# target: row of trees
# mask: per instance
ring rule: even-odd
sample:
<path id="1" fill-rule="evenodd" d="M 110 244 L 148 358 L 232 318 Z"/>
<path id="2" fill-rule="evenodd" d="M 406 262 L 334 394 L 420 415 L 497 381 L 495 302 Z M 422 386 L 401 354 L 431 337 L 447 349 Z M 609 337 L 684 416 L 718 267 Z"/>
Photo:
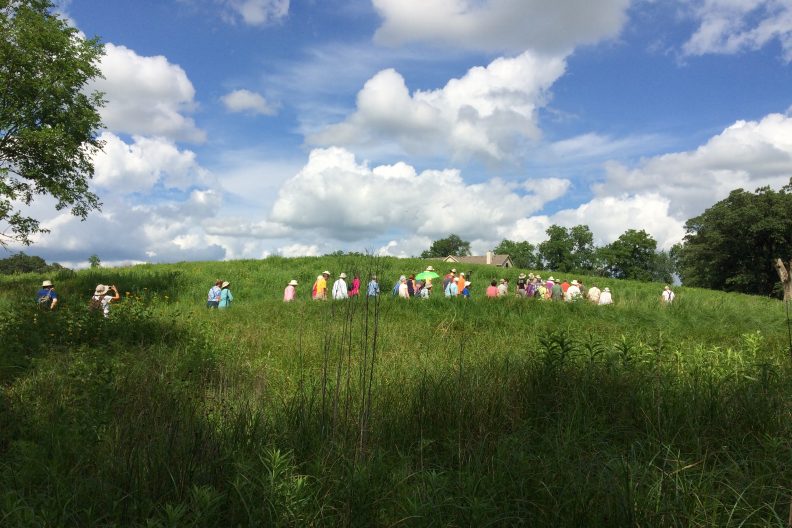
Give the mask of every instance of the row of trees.
<path id="1" fill-rule="evenodd" d="M 571 228 L 553 225 L 546 230 L 548 239 L 536 246 L 526 241 L 502 240 L 492 251 L 497 254 L 509 254 L 516 267 L 531 269 L 546 269 L 561 272 L 577 272 L 604 275 L 616 278 L 642 280 L 671 281 L 675 270 L 672 256 L 667 252 L 658 252 L 657 243 L 647 232 L 630 229 L 624 233 L 613 243 L 603 247 L 595 247 L 593 240 L 593 235 L 588 225 L 578 225 Z M 458 235 L 453 234 L 448 237 L 434 241 L 429 249 L 420 255 L 424 258 L 470 255 L 470 243 L 461 239 Z"/>
<path id="2" fill-rule="evenodd" d="M 516 267 L 597 274 L 616 278 L 668 282 L 676 275 L 684 285 L 753 294 L 780 296 L 783 290 L 775 264 L 779 258 L 782 263 L 792 262 L 792 178 L 790 183 L 777 191 L 767 187 L 758 188 L 754 193 L 739 189 L 732 191 L 727 198 L 716 203 L 702 214 L 688 220 L 685 225 L 686 235 L 683 241 L 667 251 L 658 251 L 656 241 L 644 230 L 628 229 L 614 242 L 603 247 L 596 247 L 593 242 L 593 235 L 588 226 L 580 225 L 568 228 L 552 224 L 546 231 L 547 239 L 536 246 L 526 241 L 503 240 L 493 249 L 494 253 L 510 255 Z M 421 256 L 425 258 L 453 255 L 461 256 L 470 255 L 470 243 L 455 235 L 435 241 Z"/>

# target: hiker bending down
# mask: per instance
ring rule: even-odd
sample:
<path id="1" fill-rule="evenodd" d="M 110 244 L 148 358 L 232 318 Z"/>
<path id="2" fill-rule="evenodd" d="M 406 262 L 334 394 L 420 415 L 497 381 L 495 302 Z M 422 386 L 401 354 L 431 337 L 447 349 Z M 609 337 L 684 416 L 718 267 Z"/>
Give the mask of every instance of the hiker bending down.
<path id="1" fill-rule="evenodd" d="M 58 296 L 54 289 L 52 282 L 48 280 L 44 280 L 41 288 L 37 293 L 36 297 L 39 308 L 43 310 L 55 310 L 58 303 Z"/>
<path id="2" fill-rule="evenodd" d="M 91 300 L 90 307 L 93 309 L 97 309 L 101 308 L 105 318 L 109 318 L 110 304 L 112 302 L 117 301 L 121 298 L 115 285 L 107 285 L 99 284 L 96 288 L 93 296 Z M 115 294 L 111 296 L 110 291 Z"/>

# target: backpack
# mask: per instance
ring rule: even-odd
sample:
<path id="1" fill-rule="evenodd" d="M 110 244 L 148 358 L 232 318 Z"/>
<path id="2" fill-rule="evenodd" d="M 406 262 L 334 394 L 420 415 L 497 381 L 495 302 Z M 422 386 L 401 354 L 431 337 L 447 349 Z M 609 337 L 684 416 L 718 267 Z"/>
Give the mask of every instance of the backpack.
<path id="1" fill-rule="evenodd" d="M 89 302 L 88 308 L 92 311 L 101 310 L 103 309 L 102 302 L 102 298 L 93 296 L 92 297 Z"/>
<path id="2" fill-rule="evenodd" d="M 51 308 L 52 300 L 52 290 L 48 290 L 47 295 L 39 297 L 37 302 L 39 309 L 44 310 L 48 310 Z"/>
<path id="3" fill-rule="evenodd" d="M 397 281 L 393 288 L 392 293 L 393 296 L 397 296 L 399 295 L 400 281 Z"/>

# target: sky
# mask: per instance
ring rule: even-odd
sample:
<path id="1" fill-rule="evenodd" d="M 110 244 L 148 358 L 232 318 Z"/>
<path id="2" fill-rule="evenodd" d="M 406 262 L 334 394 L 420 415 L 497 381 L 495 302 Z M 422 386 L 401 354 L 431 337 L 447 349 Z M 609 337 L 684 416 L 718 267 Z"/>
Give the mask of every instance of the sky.
<path id="1" fill-rule="evenodd" d="M 483 254 L 504 239 L 540 243 L 549 225 L 589 225 L 598 246 L 610 243 L 628 229 L 644 229 L 666 250 L 685 236 L 684 224 L 736 188 L 782 187 L 792 178 L 792 0 L 179 0 L 61 0 L 58 13 L 85 34 L 106 44 L 99 78 L 88 89 L 104 91 L 102 151 L 96 155 L 91 187 L 104 205 L 84 222 L 41 197 L 29 209 L 50 232 L 36 236 L 32 247 L 10 247 L 79 269 L 95 254 L 107 265 L 323 254 L 339 250 L 398 256 L 416 256 L 437 239 L 453 233 L 472 243 L 473 254 Z"/>

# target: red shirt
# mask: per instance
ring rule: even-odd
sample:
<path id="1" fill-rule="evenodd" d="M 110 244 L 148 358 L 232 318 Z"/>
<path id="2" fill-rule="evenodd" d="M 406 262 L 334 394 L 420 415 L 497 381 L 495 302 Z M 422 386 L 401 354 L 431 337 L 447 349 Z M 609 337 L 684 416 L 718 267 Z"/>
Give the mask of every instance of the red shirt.
<path id="1" fill-rule="evenodd" d="M 498 288 L 495 286 L 489 286 L 486 291 L 487 298 L 488 297 L 497 297 L 498 295 Z"/>

